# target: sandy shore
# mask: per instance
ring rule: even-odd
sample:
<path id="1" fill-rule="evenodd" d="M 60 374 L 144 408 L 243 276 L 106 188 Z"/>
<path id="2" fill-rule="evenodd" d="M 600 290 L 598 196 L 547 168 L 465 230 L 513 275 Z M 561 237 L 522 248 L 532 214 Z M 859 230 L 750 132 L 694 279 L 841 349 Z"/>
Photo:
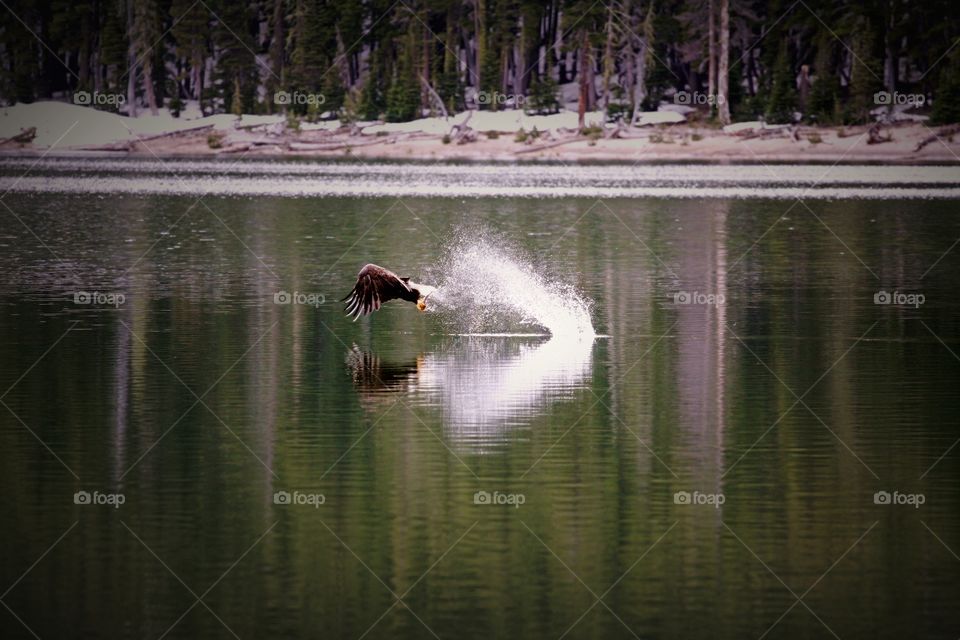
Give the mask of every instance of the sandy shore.
<path id="1" fill-rule="evenodd" d="M 53 150 L 50 155 L 88 154 L 116 156 L 176 157 L 180 156 L 362 158 L 360 159 L 517 162 L 530 161 L 573 162 L 588 161 L 615 162 L 812 162 L 835 163 L 887 162 L 894 163 L 960 163 L 960 137 L 939 136 L 918 150 L 917 145 L 938 132 L 919 124 L 907 124 L 883 130 L 892 140 L 870 145 L 866 127 L 799 129 L 799 139 L 790 133 L 767 137 L 744 137 L 687 125 L 672 125 L 633 134 L 639 136 L 626 139 L 550 135 L 547 141 L 516 142 L 514 133 L 500 133 L 494 140 L 481 132 L 474 141 L 463 144 L 444 143 L 443 136 L 424 134 L 403 134 L 396 136 L 351 135 L 336 132 L 284 134 L 268 144 L 261 137 L 256 144 L 247 143 L 243 137 L 224 136 L 219 148 L 211 148 L 208 131 L 186 132 L 173 136 L 132 141 L 118 149 L 116 144 L 88 145 L 83 149 Z M 42 154 L 45 150 L 28 146 L 13 148 L 8 145 L 0 148 L 3 154 Z"/>
<path id="2" fill-rule="evenodd" d="M 345 156 L 375 159 L 457 160 L 480 161 L 544 161 L 567 162 L 590 161 L 627 162 L 779 162 L 885 162 L 908 163 L 927 162 L 960 163 L 960 140 L 938 139 L 915 152 L 916 145 L 936 132 L 919 125 L 905 125 L 892 130 L 893 140 L 879 144 L 868 144 L 867 127 L 811 130 L 796 140 L 791 137 L 745 138 L 685 125 L 672 125 L 647 132 L 647 136 L 627 139 L 604 138 L 591 140 L 582 137 L 553 146 L 560 141 L 517 143 L 509 133 L 491 141 L 481 134 L 476 141 L 463 145 L 445 144 L 439 139 L 412 139 L 353 147 L 338 151 L 303 151 L 300 155 Z"/>
<path id="3" fill-rule="evenodd" d="M 689 123 L 665 123 L 627 128 L 604 124 L 600 113 L 587 114 L 594 127 L 591 137 L 576 134 L 576 114 L 567 111 L 553 116 L 525 116 L 520 112 L 483 112 L 460 114 L 449 119 L 429 118 L 408 123 L 340 126 L 339 122 L 304 124 L 299 131 L 288 128 L 282 116 L 232 116 L 224 114 L 193 120 L 173 119 L 168 116 L 132 119 L 63 103 L 50 102 L 4 108 L 0 116 L 0 155 L 105 155 L 113 157 L 299 157 L 436 161 L 525 162 L 708 162 L 725 163 L 794 162 L 847 163 L 873 162 L 906 164 L 925 163 L 960 164 L 960 127 L 931 127 L 921 122 L 903 122 L 870 131 L 869 126 L 757 128 L 747 124 L 726 129 Z M 528 134 L 536 126 L 537 138 Z M 33 138 L 21 133 L 33 130 Z"/>

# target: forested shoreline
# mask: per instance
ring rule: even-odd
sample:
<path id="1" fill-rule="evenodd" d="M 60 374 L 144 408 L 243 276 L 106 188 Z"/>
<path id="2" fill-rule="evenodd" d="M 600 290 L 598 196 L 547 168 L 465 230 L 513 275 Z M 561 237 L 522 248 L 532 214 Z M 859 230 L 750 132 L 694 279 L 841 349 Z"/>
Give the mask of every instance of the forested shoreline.
<path id="1" fill-rule="evenodd" d="M 551 0 L 540 2 L 521 0 L 263 0 L 247 2 L 224 0 L 22 0 L 4 5 L 0 57 L 0 98 L 7 104 L 70 98 L 80 92 L 114 99 L 88 100 L 91 106 L 134 114 L 166 107 L 176 114 L 192 101 L 206 114 L 289 113 L 292 118 L 401 121 L 474 109 L 518 109 L 547 114 L 563 107 L 570 88 L 579 113 L 604 109 L 609 119 L 630 122 L 664 102 L 687 104 L 720 123 L 761 118 L 774 124 L 801 120 L 813 124 L 854 124 L 872 121 L 878 108 L 911 107 L 937 124 L 960 121 L 960 6 L 954 2 L 867 2 L 708 0 Z"/>

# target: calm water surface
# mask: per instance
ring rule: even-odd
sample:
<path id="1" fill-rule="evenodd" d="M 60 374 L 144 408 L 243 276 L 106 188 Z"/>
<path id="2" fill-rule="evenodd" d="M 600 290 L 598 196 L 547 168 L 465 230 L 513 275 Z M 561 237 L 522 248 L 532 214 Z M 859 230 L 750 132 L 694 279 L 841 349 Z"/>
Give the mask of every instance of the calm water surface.
<path id="1" fill-rule="evenodd" d="M 948 251 L 960 235 L 957 201 L 638 199 L 305 198 L 13 193 L 0 214 L 0 467 L 5 532 L 0 550 L 2 637 L 481 638 L 958 638 L 960 431 L 960 249 Z M 551 338 L 507 309 L 470 317 L 438 307 L 425 315 L 397 302 L 354 324 L 342 316 L 339 303 L 363 262 L 373 261 L 427 281 L 438 276 L 454 242 L 480 236 L 513 243 L 506 251 L 589 299 L 597 339 Z M 77 491 L 124 496 L 121 506 L 74 503 Z M 923 295 L 923 304 L 874 304 L 879 291 Z M 280 291 L 312 296 L 311 304 L 275 304 Z M 922 505 L 875 503 L 881 491 Z M 521 504 L 475 504 L 475 493 Z M 74 300 L 78 291 L 98 294 L 90 305 Z"/>

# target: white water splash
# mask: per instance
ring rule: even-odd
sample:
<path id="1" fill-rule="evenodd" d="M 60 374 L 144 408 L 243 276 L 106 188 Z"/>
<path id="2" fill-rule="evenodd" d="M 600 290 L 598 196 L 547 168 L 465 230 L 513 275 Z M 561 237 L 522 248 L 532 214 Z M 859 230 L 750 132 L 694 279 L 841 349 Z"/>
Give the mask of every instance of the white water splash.
<path id="1" fill-rule="evenodd" d="M 441 265 L 441 279 L 438 292 L 432 297 L 440 308 L 454 311 L 455 322 L 468 331 L 490 329 L 503 331 L 511 321 L 527 327 L 531 325 L 545 328 L 551 335 L 592 339 L 595 335 L 590 316 L 590 303 L 578 293 L 573 280 L 552 280 L 537 270 L 537 266 L 514 255 L 501 245 L 486 240 L 457 242 Z"/>

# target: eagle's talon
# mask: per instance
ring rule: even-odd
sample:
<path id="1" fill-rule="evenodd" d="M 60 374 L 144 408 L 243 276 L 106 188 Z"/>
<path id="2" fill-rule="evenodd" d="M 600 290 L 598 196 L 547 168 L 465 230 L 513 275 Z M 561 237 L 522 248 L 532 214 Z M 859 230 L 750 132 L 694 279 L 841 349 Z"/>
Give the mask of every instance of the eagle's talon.
<path id="1" fill-rule="evenodd" d="M 424 311 L 426 307 L 426 305 L 425 301 L 421 298 L 417 303 L 417 307 L 420 312 Z"/>

